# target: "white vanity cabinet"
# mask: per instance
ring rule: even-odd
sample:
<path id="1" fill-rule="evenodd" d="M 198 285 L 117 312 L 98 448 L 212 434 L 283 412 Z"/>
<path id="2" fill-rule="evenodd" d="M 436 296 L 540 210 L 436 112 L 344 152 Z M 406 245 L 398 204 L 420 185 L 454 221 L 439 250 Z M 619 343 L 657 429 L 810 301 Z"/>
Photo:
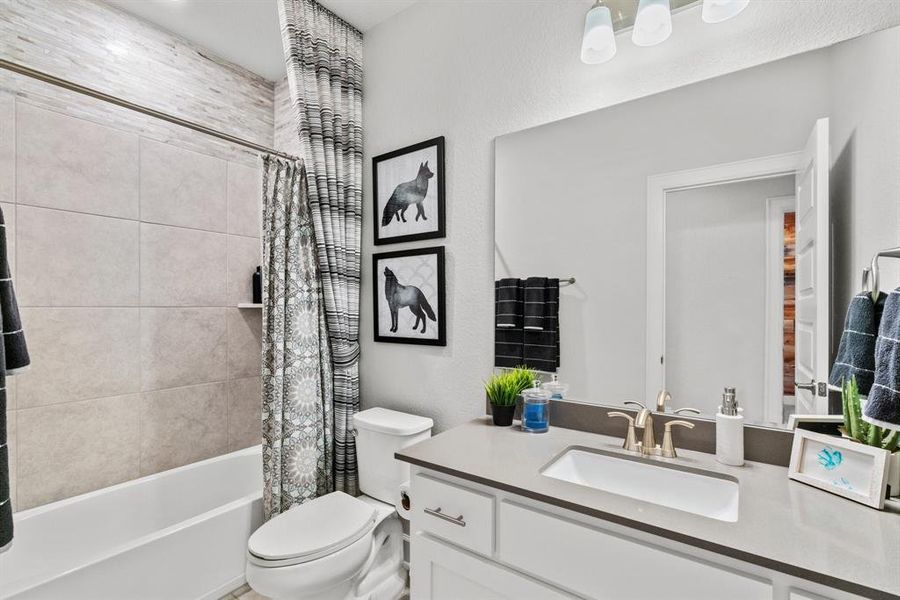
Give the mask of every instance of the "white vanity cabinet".
<path id="1" fill-rule="evenodd" d="M 411 550 L 411 600 L 510 600 L 587 598 L 601 600 L 642 600 L 653 598 L 696 600 L 787 600 L 791 598 L 821 598 L 831 600 L 848 600 L 854 596 L 727 557 L 561 508 L 418 467 L 413 467 L 410 494 L 412 505 L 410 536 Z"/>

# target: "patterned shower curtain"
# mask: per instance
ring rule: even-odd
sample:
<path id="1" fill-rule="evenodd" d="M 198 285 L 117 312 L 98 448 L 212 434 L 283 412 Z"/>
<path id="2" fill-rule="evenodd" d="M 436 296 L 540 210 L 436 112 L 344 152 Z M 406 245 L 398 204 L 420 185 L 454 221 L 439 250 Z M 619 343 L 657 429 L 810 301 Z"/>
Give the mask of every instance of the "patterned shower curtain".
<path id="1" fill-rule="evenodd" d="M 309 199 L 316 239 L 317 255 L 323 286 L 328 330 L 333 358 L 334 384 L 334 477 L 335 489 L 358 495 L 358 483 L 355 441 L 352 435 L 352 419 L 359 407 L 359 306 L 362 182 L 361 90 L 362 86 L 362 34 L 313 0 L 279 0 L 279 12 L 287 64 L 287 77 L 291 98 L 297 115 L 301 154 L 309 172 Z"/>
<path id="2" fill-rule="evenodd" d="M 262 345 L 264 508 L 266 520 L 292 506 L 333 491 L 333 396 L 331 363 L 324 311 L 324 302 L 318 271 L 313 228 L 307 193 L 307 178 L 304 163 L 263 156 L 263 341 Z"/>

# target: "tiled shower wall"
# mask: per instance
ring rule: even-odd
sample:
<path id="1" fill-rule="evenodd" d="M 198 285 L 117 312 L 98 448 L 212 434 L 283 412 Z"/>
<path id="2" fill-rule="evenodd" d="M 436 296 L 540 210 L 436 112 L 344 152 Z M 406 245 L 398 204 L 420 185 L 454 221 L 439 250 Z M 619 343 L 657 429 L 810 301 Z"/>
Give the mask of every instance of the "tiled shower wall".
<path id="1" fill-rule="evenodd" d="M 32 360 L 30 371 L 12 379 L 10 395 L 15 507 L 19 510 L 260 443 L 260 310 L 235 308 L 239 302 L 250 302 L 250 277 L 259 261 L 259 170 L 28 104 L 7 97 L 0 119 L 15 118 L 15 203 L 4 202 L 15 283 Z"/>
<path id="2" fill-rule="evenodd" d="M 8 409 L 14 509 L 25 509 L 258 443 L 260 439 L 259 389 L 260 311 L 236 309 L 237 302 L 250 302 L 250 277 L 259 261 L 259 176 L 255 155 L 205 136 L 8 73 L 0 73 L 0 203 L 7 221 L 10 259 L 32 360 L 31 370 L 9 380 Z M 273 85 L 257 76 L 211 57 L 203 50 L 99 1 L 0 0 L 0 55 L 267 145 L 273 137 Z"/>

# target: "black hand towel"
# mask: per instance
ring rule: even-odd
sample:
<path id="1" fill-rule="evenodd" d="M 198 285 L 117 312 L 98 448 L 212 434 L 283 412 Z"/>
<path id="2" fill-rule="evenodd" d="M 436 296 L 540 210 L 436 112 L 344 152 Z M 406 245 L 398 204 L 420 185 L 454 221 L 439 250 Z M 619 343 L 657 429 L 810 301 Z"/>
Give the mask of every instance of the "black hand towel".
<path id="1" fill-rule="evenodd" d="M 505 278 L 495 281 L 495 366 L 509 368 L 523 365 L 523 282 L 518 279 Z"/>
<path id="2" fill-rule="evenodd" d="M 555 372 L 560 365 L 559 336 L 559 279 L 531 277 L 526 280 L 524 294 L 525 301 L 523 326 L 524 330 L 524 364 L 530 368 L 541 371 Z"/>
<path id="3" fill-rule="evenodd" d="M 844 380 L 848 381 L 855 375 L 860 395 L 867 396 L 870 392 L 875 374 L 875 349 L 879 326 L 886 296 L 885 294 L 879 294 L 878 301 L 874 303 L 869 293 L 865 292 L 855 296 L 848 307 L 845 323 L 835 361 L 829 379 L 830 384 L 840 387 Z"/>
<path id="4" fill-rule="evenodd" d="M 900 431 L 900 287 L 889 294 L 885 304 L 875 348 L 875 377 L 864 410 L 863 419 L 875 425 Z"/>
<path id="5" fill-rule="evenodd" d="M 3 344 L 0 344 L 0 553 L 11 545 L 13 536 L 12 505 L 10 497 L 9 472 L 6 420 L 6 376 L 24 370 L 30 363 L 10 273 L 6 243 L 6 230 L 2 210 L 0 208 L 0 330 L 3 336 Z"/>

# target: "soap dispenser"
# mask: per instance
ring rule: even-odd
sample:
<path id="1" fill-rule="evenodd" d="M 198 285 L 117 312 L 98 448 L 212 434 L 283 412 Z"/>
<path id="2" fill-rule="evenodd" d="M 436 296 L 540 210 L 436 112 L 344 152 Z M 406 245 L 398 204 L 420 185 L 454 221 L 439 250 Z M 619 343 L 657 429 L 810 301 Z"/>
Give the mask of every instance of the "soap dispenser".
<path id="1" fill-rule="evenodd" d="M 743 427 L 744 423 L 743 410 L 738 407 L 735 388 L 725 388 L 721 405 L 716 415 L 716 457 L 719 462 L 732 466 L 740 466 L 744 464 L 744 434 Z"/>

